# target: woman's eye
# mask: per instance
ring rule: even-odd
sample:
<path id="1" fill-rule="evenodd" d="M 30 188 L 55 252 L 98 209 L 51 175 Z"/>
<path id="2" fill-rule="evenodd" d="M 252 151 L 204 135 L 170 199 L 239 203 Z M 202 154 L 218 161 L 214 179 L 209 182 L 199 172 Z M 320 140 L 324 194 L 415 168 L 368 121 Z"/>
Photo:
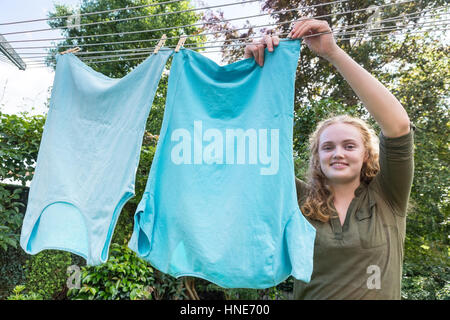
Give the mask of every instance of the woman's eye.
<path id="1" fill-rule="evenodd" d="M 347 145 L 348 148 L 354 148 L 354 145 Z"/>

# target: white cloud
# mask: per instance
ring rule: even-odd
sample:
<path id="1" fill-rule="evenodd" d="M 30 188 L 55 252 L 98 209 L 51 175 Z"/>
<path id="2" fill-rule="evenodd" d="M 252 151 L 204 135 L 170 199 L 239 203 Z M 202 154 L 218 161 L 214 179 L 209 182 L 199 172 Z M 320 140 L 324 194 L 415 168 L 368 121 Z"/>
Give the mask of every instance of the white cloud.
<path id="1" fill-rule="evenodd" d="M 29 69 L 22 71 L 15 66 L 0 62 L 0 110 L 5 113 L 11 114 L 26 111 L 35 114 L 43 114 L 47 112 L 46 103 L 49 95 L 48 90 L 53 83 L 54 73 L 52 69 L 46 68 L 39 68 Z"/>

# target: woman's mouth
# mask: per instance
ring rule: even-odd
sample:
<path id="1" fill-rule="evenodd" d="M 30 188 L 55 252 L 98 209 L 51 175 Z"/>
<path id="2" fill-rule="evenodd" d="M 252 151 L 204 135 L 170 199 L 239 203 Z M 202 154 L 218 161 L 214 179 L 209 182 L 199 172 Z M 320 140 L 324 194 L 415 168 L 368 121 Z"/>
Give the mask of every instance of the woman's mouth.
<path id="1" fill-rule="evenodd" d="M 337 169 L 344 168 L 348 166 L 348 164 L 339 162 L 336 162 L 331 164 L 332 167 Z"/>

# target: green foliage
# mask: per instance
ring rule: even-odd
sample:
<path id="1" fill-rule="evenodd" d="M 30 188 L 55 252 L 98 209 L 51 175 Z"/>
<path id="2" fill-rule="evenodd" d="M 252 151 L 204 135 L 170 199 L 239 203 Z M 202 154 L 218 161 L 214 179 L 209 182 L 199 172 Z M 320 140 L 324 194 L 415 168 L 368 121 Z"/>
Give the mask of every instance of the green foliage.
<path id="1" fill-rule="evenodd" d="M 405 261 L 403 266 L 402 289 L 402 299 L 415 300 L 432 300 L 436 299 L 443 300 L 450 300 L 450 294 L 449 289 L 450 281 L 450 262 L 447 255 L 443 254 L 449 247 L 438 242 L 427 244 L 425 237 L 417 237 L 416 234 L 407 234 L 405 253 Z"/>
<path id="2" fill-rule="evenodd" d="M 146 130 L 153 134 L 159 134 L 162 124 L 165 107 L 167 93 L 168 81 L 168 75 L 164 73 L 161 77 L 154 99 L 153 103 L 147 122 Z M 170 70 L 172 60 L 170 58 L 167 64 L 166 69 Z"/>
<path id="3" fill-rule="evenodd" d="M 26 278 L 25 271 L 23 267 L 29 257 L 19 246 L 17 249 L 11 247 L 6 251 L 0 250 L 0 299 L 3 299 L 10 295 L 12 291 L 17 284 L 25 284 Z"/>
<path id="4" fill-rule="evenodd" d="M 174 288 L 165 276 L 162 283 L 155 280 L 155 273 L 152 267 L 143 260 L 137 257 L 135 253 L 126 246 L 113 243 L 111 246 L 111 254 L 109 260 L 105 263 L 98 266 L 89 266 L 81 268 L 81 289 L 73 288 L 69 290 L 68 295 L 71 299 L 108 300 L 117 300 L 121 299 L 132 300 L 144 300 L 159 299 L 165 297 L 178 298 L 182 297 L 182 288 Z"/>
<path id="5" fill-rule="evenodd" d="M 24 112 L 17 114 L 11 115 L 0 112 L 0 181 L 11 181 L 18 182 L 23 186 L 32 179 L 36 159 L 45 121 L 45 117 L 41 115 L 32 116 Z M 25 273 L 22 266 L 27 258 L 19 246 L 20 231 L 28 192 L 28 188 L 17 185 L 9 185 L 1 183 L 0 188 L 0 291 L 0 297 L 6 296 L 14 285 L 25 281 Z"/>
<path id="6" fill-rule="evenodd" d="M 8 297 L 7 296 L 7 300 L 43 300 L 43 296 L 39 294 L 34 292 L 26 292 L 28 293 L 23 292 L 26 288 L 26 286 L 22 285 L 18 285 L 13 289 L 13 293 Z"/>
<path id="7" fill-rule="evenodd" d="M 30 116 L 25 112 L 11 115 L 5 114 L 0 112 L 0 180 L 11 179 L 19 181 L 24 187 L 27 181 L 31 181 L 38 152 L 44 124 L 46 118 L 41 115 Z"/>
<path id="8" fill-rule="evenodd" d="M 81 15 L 80 24 L 87 24 L 102 21 L 111 21 L 125 19 L 121 21 L 94 25 L 87 25 L 76 28 L 67 28 L 62 30 L 62 35 L 67 38 L 59 44 L 69 46 L 76 45 L 81 46 L 87 44 L 92 45 L 86 49 L 82 47 L 84 51 L 92 52 L 97 51 L 140 49 L 150 48 L 155 46 L 163 34 L 167 35 L 166 47 L 170 46 L 175 47 L 178 41 L 178 37 L 183 34 L 190 35 L 200 31 L 196 26 L 177 28 L 161 31 L 144 31 L 163 28 L 169 26 L 182 26 L 194 24 L 200 19 L 200 14 L 193 11 L 178 14 L 160 15 L 164 13 L 192 9 L 193 5 L 188 1 L 182 1 L 163 5 L 138 8 L 130 10 L 115 11 L 98 15 Z M 97 0 L 93 1 L 83 0 L 79 8 L 79 13 L 84 13 L 109 10 L 118 8 L 140 6 L 153 3 L 164 2 L 166 0 Z M 126 61 L 116 61 L 112 63 L 88 63 L 92 68 L 110 77 L 123 77 L 147 57 L 151 51 L 146 53 L 146 57 L 128 56 Z M 67 5 L 55 4 L 55 11 L 50 13 L 50 17 L 66 16 L 78 13 Z M 48 22 L 51 27 L 62 27 L 67 25 L 67 19 L 53 19 Z M 186 38 L 186 44 L 198 44 L 206 40 L 204 36 Z M 123 35 L 79 38 L 75 39 L 69 39 L 73 37 L 92 35 L 108 34 L 123 33 Z M 54 65 L 54 55 L 57 50 L 51 50 L 47 60 L 50 65 Z M 104 44 L 118 41 L 127 43 L 115 44 Z M 95 56 L 106 55 L 112 55 L 104 52 Z M 143 16 L 148 18 L 142 19 L 132 19 Z M 161 14 L 158 16 L 149 17 L 147 16 Z M 116 56 L 111 60 L 118 60 Z M 139 30 L 145 32 L 134 32 Z"/>
<path id="9" fill-rule="evenodd" d="M 154 290 L 153 293 L 156 300 L 180 300 L 187 299 L 186 290 L 184 287 L 182 278 L 177 279 L 167 274 L 161 272 L 155 269 L 154 271 L 155 277 L 155 282 L 153 285 Z"/>
<path id="10" fill-rule="evenodd" d="M 58 295 L 66 290 L 67 273 L 67 269 L 72 263 L 71 254 L 67 252 L 52 250 L 45 250 L 31 257 L 27 262 L 25 266 L 26 272 L 26 286 L 30 291 L 39 294 L 44 299 L 51 299 Z"/>
<path id="11" fill-rule="evenodd" d="M 287 280 L 276 286 L 265 289 L 234 288 L 224 288 L 199 278 L 195 278 L 196 290 L 201 299 L 210 300 L 288 300 L 288 294 L 293 288 L 293 278 L 290 276 Z"/>
<path id="12" fill-rule="evenodd" d="M 123 243 L 127 241 L 131 238 L 132 230 L 133 232 L 134 216 L 135 210 L 143 195 L 151 165 L 156 148 L 156 140 L 149 138 L 147 133 L 144 138 L 144 142 L 141 151 L 140 160 L 137 171 L 135 185 L 135 196 L 126 203 L 121 212 L 113 234 L 112 243 Z"/>
<path id="13" fill-rule="evenodd" d="M 18 188 L 11 192 L 12 191 L 1 185 L 0 186 L 0 248 L 6 251 L 9 246 L 14 248 L 18 247 L 19 240 L 19 236 L 18 232 L 17 232 L 21 225 L 22 219 L 19 208 L 24 207 L 23 203 L 16 201 L 16 200 L 20 199 L 20 194 L 22 189 Z"/>
<path id="14" fill-rule="evenodd" d="M 416 33 L 395 41 L 388 36 L 351 43 L 347 39 L 338 43 L 348 54 L 390 89 L 403 105 L 418 129 L 415 136 L 415 175 L 411 197 L 412 207 L 408 215 L 402 288 L 402 299 L 449 299 L 450 273 L 448 245 L 449 212 L 448 187 L 450 183 L 448 141 L 450 127 L 448 119 L 448 89 L 450 74 L 448 50 L 442 42 Z M 126 204 L 117 224 L 113 240 L 110 260 L 105 265 L 83 268 L 83 287 L 70 293 L 72 299 L 186 299 L 182 281 L 154 270 L 125 247 L 113 243 L 125 243 L 131 234 L 134 211 L 143 193 L 157 142 L 145 136 L 136 181 L 136 196 Z M 317 122 L 335 113 L 345 113 L 366 119 L 379 130 L 346 82 L 331 64 L 316 56 L 303 45 L 299 65 L 299 75 L 296 80 L 294 138 L 295 173 L 303 178 L 308 165 L 308 136 L 314 129 Z M 10 299 L 49 299 L 63 289 L 67 278 L 66 269 L 70 262 L 68 255 L 45 252 L 31 258 L 26 269 L 26 277 L 22 270 L 20 257 L 14 253 L 18 243 L 23 208 L 18 189 L 0 185 L 0 258 L 1 285 L 10 288 L 26 280 L 25 286 L 16 286 Z M 26 114 L 8 115 L 0 113 L 0 180 L 18 180 L 23 186 L 32 178 L 45 119 L 45 116 L 30 116 Z M 142 30 L 195 23 L 199 17 L 191 12 L 180 15 L 162 16 L 156 19 L 143 19 L 65 30 L 62 35 L 73 36 Z M 284 293 L 292 290 L 291 277 L 280 286 L 264 290 L 240 289 L 224 289 L 204 281 L 197 281 L 197 291 L 207 299 L 207 293 L 219 295 L 227 299 L 284 299 Z M 93 16 L 82 16 L 81 23 L 119 19 L 170 11 L 186 10 L 191 6 L 187 1 L 165 5 Z M 161 79 L 147 123 L 146 131 L 158 135 L 163 118 L 168 76 L 164 74 Z M 143 40 L 128 44 L 91 46 L 88 51 L 131 49 L 149 47 L 157 43 L 146 40 L 161 38 L 162 32 L 122 35 L 119 40 Z M 83 0 L 80 9 L 80 13 L 151 3 L 143 0 Z M 94 69 L 112 77 L 120 77 L 126 74 L 143 59 L 91 65 Z M 443 1 L 428 2 L 424 1 L 386 8 L 383 17 L 396 16 L 401 12 L 410 13 L 427 7 L 443 5 Z M 366 22 L 368 13 L 357 15 L 327 17 L 332 28 Z M 62 45 L 93 44 L 118 41 L 117 37 L 67 39 Z M 338 12 L 366 7 L 376 1 L 347 1 L 333 6 Z M 293 1 L 270 1 L 271 7 L 278 10 L 293 7 Z M 55 12 L 49 16 L 60 16 L 74 13 L 69 7 L 55 4 Z M 168 31 L 167 37 L 177 37 L 181 32 L 192 34 L 198 31 L 194 27 Z M 298 12 L 293 11 L 273 18 L 285 21 L 296 19 Z M 328 14 L 329 6 L 315 8 L 311 14 Z M 65 26 L 65 19 L 50 20 L 51 26 Z M 243 58 L 241 50 L 237 55 L 229 57 L 230 62 Z M 303 0 L 294 4 L 306 6 L 312 4 L 312 0 Z M 188 38 L 186 43 L 201 42 L 203 38 Z M 178 39 L 171 39 L 165 45 L 175 45 Z M 48 61 L 53 64 L 51 51 Z M 283 32 L 289 31 L 286 23 Z"/>
<path id="15" fill-rule="evenodd" d="M 0 181 L 8 180 L 20 182 L 22 186 L 32 179 L 35 161 L 36 160 L 45 119 L 43 116 L 30 116 L 26 113 L 22 113 L 17 115 L 9 115 L 0 112 Z M 10 247 L 17 248 L 19 241 L 19 233 L 22 220 L 22 212 L 25 207 L 20 197 L 24 190 L 21 188 L 0 184 L 0 247 L 4 252 Z"/>
<path id="16" fill-rule="evenodd" d="M 207 286 L 207 290 L 205 291 L 222 291 L 224 295 L 224 299 L 227 300 L 259 300 L 261 297 L 260 291 L 256 289 L 246 289 L 242 288 L 230 289 L 224 289 L 213 284 L 211 284 Z"/>
<path id="17" fill-rule="evenodd" d="M 68 293 L 68 297 L 75 300 L 84 299 L 94 300 L 143 299 L 151 299 L 151 294 L 150 285 L 153 279 L 153 269 L 140 259 L 129 249 L 125 246 L 121 246 L 112 242 L 110 250 L 110 256 L 107 262 L 97 266 L 86 266 L 81 269 L 81 289 L 71 288 Z"/>
<path id="18" fill-rule="evenodd" d="M 449 268 L 438 265 L 425 266 L 427 270 L 422 270 L 422 272 L 417 272 L 417 265 L 412 263 L 406 262 L 404 265 L 404 272 L 402 280 L 402 299 L 411 300 L 450 300 L 450 285 Z"/>
<path id="19" fill-rule="evenodd" d="M 144 143 L 141 150 L 140 160 L 137 171 L 136 177 L 135 190 L 136 196 L 130 200 L 130 203 L 134 203 L 136 207 L 137 206 L 143 195 L 147 181 L 154 155 L 156 151 L 156 140 L 150 139 L 146 133 L 144 139 Z"/>

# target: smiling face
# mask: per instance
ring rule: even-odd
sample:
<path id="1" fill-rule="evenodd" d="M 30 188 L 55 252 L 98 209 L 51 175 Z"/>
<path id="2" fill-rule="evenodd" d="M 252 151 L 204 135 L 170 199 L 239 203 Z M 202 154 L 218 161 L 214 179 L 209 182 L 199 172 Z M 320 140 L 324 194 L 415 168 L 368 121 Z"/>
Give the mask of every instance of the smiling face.
<path id="1" fill-rule="evenodd" d="M 336 123 L 329 126 L 323 130 L 319 138 L 319 146 L 318 150 L 321 169 L 331 184 L 346 184 L 360 179 L 361 169 L 365 160 L 367 160 L 364 146 L 361 134 L 355 126 L 344 123 Z"/>

